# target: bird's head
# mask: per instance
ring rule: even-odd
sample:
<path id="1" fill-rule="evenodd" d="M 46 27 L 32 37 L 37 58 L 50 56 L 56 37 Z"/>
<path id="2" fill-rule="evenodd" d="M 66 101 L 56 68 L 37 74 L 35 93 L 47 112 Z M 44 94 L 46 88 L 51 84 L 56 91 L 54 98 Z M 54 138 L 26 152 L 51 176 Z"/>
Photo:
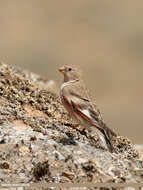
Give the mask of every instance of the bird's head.
<path id="1" fill-rule="evenodd" d="M 67 82 L 71 80 L 76 80 L 80 78 L 79 74 L 76 68 L 72 66 L 62 66 L 64 67 L 60 67 L 59 70 L 64 76 L 64 82 Z"/>

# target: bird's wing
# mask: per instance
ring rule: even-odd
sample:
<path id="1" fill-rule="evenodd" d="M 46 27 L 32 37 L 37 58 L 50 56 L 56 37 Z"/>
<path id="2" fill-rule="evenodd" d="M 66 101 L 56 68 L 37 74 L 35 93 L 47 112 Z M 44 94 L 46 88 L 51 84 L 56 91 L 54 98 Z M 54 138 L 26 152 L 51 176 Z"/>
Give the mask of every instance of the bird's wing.
<path id="1" fill-rule="evenodd" d="M 73 111 L 74 111 L 78 114 L 79 114 L 85 119 L 91 121 L 89 122 L 93 122 L 97 125 L 99 125 L 100 121 L 102 121 L 102 118 L 100 113 L 96 106 L 93 102 L 89 93 L 86 88 L 82 85 L 80 84 L 76 84 L 71 87 L 66 88 L 68 100 L 70 104 L 72 107 Z M 80 87 L 78 86 L 80 85 Z"/>
<path id="2" fill-rule="evenodd" d="M 90 120 L 93 124 L 93 122 L 98 123 L 101 119 L 101 115 L 99 111 L 100 110 L 95 109 L 96 106 L 91 102 L 86 99 L 78 97 L 79 99 L 77 102 L 77 96 L 76 99 L 71 97 L 70 100 L 72 107 L 74 110 L 76 112 L 82 115 L 86 120 Z"/>

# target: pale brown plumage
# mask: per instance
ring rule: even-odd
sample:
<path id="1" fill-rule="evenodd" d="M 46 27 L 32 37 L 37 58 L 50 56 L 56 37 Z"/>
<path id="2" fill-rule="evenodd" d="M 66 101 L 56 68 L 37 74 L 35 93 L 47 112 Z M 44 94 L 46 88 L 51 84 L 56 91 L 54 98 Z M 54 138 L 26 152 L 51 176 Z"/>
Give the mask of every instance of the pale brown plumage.
<path id="1" fill-rule="evenodd" d="M 76 68 L 69 66 L 64 66 L 59 69 L 59 71 L 63 73 L 64 77 L 64 81 L 61 87 L 60 96 L 61 96 L 61 100 L 64 106 L 74 119 L 79 123 L 87 128 L 89 128 L 92 126 L 96 127 L 103 135 L 106 142 L 108 148 L 110 152 L 113 152 L 114 150 L 112 143 L 111 138 L 117 135 L 109 128 L 108 128 L 104 122 L 100 112 L 97 108 L 83 82 Z"/>

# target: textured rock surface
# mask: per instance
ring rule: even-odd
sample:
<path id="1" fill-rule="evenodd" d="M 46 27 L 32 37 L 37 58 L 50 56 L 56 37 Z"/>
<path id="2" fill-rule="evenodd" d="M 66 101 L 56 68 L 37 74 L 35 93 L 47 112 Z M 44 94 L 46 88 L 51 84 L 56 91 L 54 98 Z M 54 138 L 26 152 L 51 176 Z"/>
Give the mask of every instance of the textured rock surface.
<path id="1" fill-rule="evenodd" d="M 10 182 L 11 183 L 54 182 L 58 183 L 69 182 L 75 183 L 96 182 L 143 182 L 143 160 L 142 151 L 138 152 L 131 143 L 129 139 L 119 136 L 113 140 L 117 153 L 109 153 L 101 144 L 97 134 L 93 132 L 83 132 L 80 126 L 75 126 L 70 120 L 69 116 L 60 103 L 58 96 L 53 90 L 54 82 L 44 79 L 39 76 L 17 68 L 1 64 L 0 67 L 0 183 Z"/>

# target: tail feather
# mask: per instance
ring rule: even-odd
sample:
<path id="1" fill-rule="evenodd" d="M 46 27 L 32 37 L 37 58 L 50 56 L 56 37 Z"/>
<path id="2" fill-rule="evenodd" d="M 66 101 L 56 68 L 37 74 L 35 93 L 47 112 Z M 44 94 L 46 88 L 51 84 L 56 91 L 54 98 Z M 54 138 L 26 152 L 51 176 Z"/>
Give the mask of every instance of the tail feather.
<path id="1" fill-rule="evenodd" d="M 117 136 L 111 129 L 107 127 L 105 123 L 103 123 L 102 127 L 97 127 L 102 134 L 103 134 L 108 148 L 111 153 L 114 152 L 114 147 L 112 143 L 112 139 L 113 135 L 115 138 Z"/>

